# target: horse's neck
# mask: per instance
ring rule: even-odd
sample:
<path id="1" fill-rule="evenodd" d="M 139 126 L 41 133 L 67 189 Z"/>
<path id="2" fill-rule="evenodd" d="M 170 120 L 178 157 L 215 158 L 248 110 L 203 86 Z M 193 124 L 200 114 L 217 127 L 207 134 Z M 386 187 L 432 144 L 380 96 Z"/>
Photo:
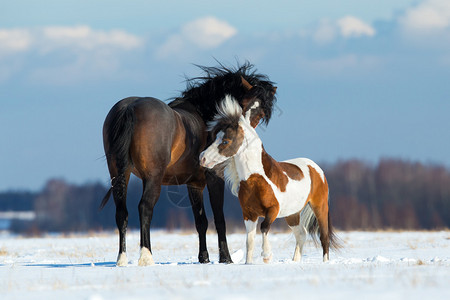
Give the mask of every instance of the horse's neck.
<path id="1" fill-rule="evenodd" d="M 235 161 L 236 170 L 240 180 L 247 180 L 251 175 L 256 173 L 260 174 L 264 174 L 264 169 L 262 163 L 262 155 L 263 149 L 262 142 L 254 130 L 245 129 L 245 136 L 244 141 L 243 150 L 234 157 Z"/>
<path id="2" fill-rule="evenodd" d="M 184 107 L 186 108 L 180 109 L 181 108 L 174 109 L 178 114 L 179 115 L 184 126 L 187 132 L 189 132 L 195 136 L 200 135 L 198 134 L 203 134 L 205 130 L 205 123 L 201 117 L 192 105 L 189 104 L 188 108 Z"/>

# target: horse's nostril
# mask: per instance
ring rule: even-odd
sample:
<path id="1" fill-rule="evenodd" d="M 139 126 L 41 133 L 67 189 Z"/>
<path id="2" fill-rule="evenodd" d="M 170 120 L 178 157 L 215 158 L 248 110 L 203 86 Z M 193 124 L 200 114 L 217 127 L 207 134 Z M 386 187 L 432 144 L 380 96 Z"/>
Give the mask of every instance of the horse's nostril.
<path id="1" fill-rule="evenodd" d="M 206 162 L 206 158 L 204 157 L 202 157 L 201 160 L 200 164 L 203 166 L 204 166 Z"/>

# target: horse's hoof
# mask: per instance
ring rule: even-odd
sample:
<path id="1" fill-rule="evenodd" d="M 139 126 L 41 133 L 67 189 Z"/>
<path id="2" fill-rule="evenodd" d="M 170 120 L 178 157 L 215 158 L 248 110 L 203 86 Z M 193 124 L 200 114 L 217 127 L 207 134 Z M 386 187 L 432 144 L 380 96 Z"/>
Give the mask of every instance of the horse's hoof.
<path id="1" fill-rule="evenodd" d="M 151 253 L 148 248 L 143 247 L 142 249 L 141 247 L 141 252 L 140 257 L 138 263 L 139 266 L 148 266 L 153 265 L 155 264 Z"/>
<path id="2" fill-rule="evenodd" d="M 271 262 L 272 258 L 272 253 L 271 255 L 267 257 L 263 257 L 264 264 L 265 262 L 266 264 Z"/>
<path id="3" fill-rule="evenodd" d="M 126 253 L 120 253 L 117 260 L 116 266 L 120 267 L 124 267 L 128 265 L 128 261 Z"/>
<path id="4" fill-rule="evenodd" d="M 229 264 L 233 264 L 233 259 L 232 261 L 231 257 L 220 257 L 219 262 L 220 263 Z"/>
<path id="5" fill-rule="evenodd" d="M 294 257 L 293 260 L 293 262 L 301 262 L 301 257 Z"/>
<path id="6" fill-rule="evenodd" d="M 210 262 L 209 257 L 209 255 L 207 251 L 202 251 L 204 252 L 200 252 L 198 258 L 200 263 L 205 264 Z"/>
<path id="7" fill-rule="evenodd" d="M 228 251 L 219 251 L 219 263 L 232 264 L 233 262 L 231 256 Z"/>

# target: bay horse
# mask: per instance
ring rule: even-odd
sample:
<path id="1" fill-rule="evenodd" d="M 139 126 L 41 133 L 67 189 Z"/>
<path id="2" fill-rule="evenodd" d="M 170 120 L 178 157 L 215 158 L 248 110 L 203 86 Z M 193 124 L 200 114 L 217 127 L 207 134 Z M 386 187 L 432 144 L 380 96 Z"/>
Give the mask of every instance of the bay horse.
<path id="1" fill-rule="evenodd" d="M 103 143 L 111 180 L 111 186 L 101 203 L 100 208 L 106 206 L 112 192 L 116 208 L 115 220 L 119 233 L 119 252 L 116 266 L 126 266 L 128 262 L 126 251 L 126 234 L 128 219 L 126 201 L 127 187 L 131 173 L 142 179 L 143 193 L 138 206 L 140 222 L 140 257 L 137 265 L 143 266 L 154 264 L 150 240 L 150 227 L 154 207 L 160 195 L 161 185 L 177 185 L 186 184 L 199 238 L 199 251 L 198 258 L 200 263 L 209 263 L 209 257 L 206 244 L 206 233 L 208 225 L 203 202 L 203 190 L 207 185 L 214 217 L 215 226 L 218 234 L 219 254 L 219 263 L 233 263 L 227 246 L 225 221 L 223 213 L 224 189 L 224 181 L 213 172 L 207 170 L 199 165 L 199 153 L 212 141 L 206 129 L 206 123 L 212 120 L 217 112 L 217 105 L 226 94 L 232 94 L 240 103 L 256 101 L 262 105 L 253 114 L 253 121 L 259 123 L 260 119 L 267 124 L 271 116 L 276 89 L 266 75 L 257 74 L 250 62 L 246 63 L 234 69 L 222 66 L 216 67 L 199 67 L 204 71 L 205 76 L 187 80 L 187 88 L 180 96 L 167 104 L 155 98 L 147 97 L 131 97 L 123 99 L 116 103 L 108 113 L 103 126 Z"/>
<path id="2" fill-rule="evenodd" d="M 257 223 L 259 217 L 264 217 L 261 227 L 263 239 L 263 249 L 262 254 L 264 262 L 270 262 L 272 255 L 268 237 L 269 228 L 276 218 L 285 218 L 296 239 L 296 245 L 293 260 L 300 261 L 307 233 L 320 234 L 320 239 L 323 250 L 323 261 L 329 261 L 329 247 L 339 247 L 330 220 L 328 201 L 328 185 L 324 173 L 318 165 L 306 158 L 299 158 L 281 162 L 274 160 L 264 149 L 262 142 L 247 115 L 248 108 L 243 109 L 233 97 L 228 95 L 223 101 L 218 109 L 218 113 L 209 126 L 215 140 L 200 156 L 200 164 L 207 168 L 212 168 L 218 164 L 225 163 L 225 175 L 232 187 L 232 191 L 239 199 L 243 214 L 247 235 L 247 242 L 246 263 L 252 263 L 252 256 Z M 258 108 L 258 103 L 251 102 L 246 105 L 252 109 Z"/>

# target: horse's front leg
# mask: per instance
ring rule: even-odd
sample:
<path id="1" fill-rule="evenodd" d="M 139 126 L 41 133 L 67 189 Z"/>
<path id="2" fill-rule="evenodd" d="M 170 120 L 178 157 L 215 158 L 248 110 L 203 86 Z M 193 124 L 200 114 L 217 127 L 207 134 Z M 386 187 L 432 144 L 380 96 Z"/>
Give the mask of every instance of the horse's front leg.
<path id="1" fill-rule="evenodd" d="M 246 245 L 246 264 L 251 264 L 253 261 L 253 257 L 254 243 L 256 232 L 257 222 L 257 218 L 256 221 L 252 221 L 248 219 L 244 221 L 246 229 L 247 236 Z"/>
<path id="2" fill-rule="evenodd" d="M 208 223 L 204 207 L 203 200 L 203 190 L 205 185 L 203 183 L 203 187 L 188 185 L 188 192 L 195 221 L 196 229 L 198 233 L 199 237 L 199 251 L 198 258 L 200 263 L 208 263 L 210 262 L 206 244 L 206 232 L 208 227 Z"/>
<path id="3" fill-rule="evenodd" d="M 267 211 L 264 220 L 261 224 L 261 230 L 263 243 L 262 244 L 262 252 L 261 254 L 263 258 L 264 263 L 269 263 L 272 259 L 272 254 L 271 247 L 270 243 L 268 239 L 268 233 L 271 225 L 274 221 L 275 220 L 279 210 L 278 207 L 270 207 Z"/>
<path id="4" fill-rule="evenodd" d="M 227 243 L 226 234 L 226 227 L 224 215 L 223 211 L 224 197 L 224 180 L 219 177 L 211 172 L 207 171 L 206 173 L 206 177 L 210 201 L 214 217 L 214 221 L 218 236 L 219 256 L 219 263 L 233 263 L 229 251 Z"/>

